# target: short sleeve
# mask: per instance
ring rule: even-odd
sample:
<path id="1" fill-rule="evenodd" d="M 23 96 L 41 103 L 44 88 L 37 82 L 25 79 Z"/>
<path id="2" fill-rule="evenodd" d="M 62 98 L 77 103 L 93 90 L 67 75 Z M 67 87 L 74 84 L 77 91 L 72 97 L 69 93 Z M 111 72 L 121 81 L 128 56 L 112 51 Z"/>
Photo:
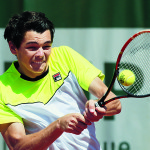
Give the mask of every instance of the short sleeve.
<path id="1" fill-rule="evenodd" d="M 18 122 L 23 123 L 22 118 L 15 113 L 0 100 L 0 124 L 8 123 L 13 122 Z"/>
<path id="2" fill-rule="evenodd" d="M 102 71 L 98 69 L 86 59 L 81 55 L 77 52 L 71 48 L 67 46 L 63 46 L 61 47 L 59 52 L 61 52 L 61 49 L 64 56 L 64 61 L 66 61 L 71 71 L 73 72 L 77 79 L 79 84 L 84 90 L 88 91 L 88 89 L 92 81 L 97 77 L 98 77 L 103 81 L 105 76 L 102 72 Z"/>

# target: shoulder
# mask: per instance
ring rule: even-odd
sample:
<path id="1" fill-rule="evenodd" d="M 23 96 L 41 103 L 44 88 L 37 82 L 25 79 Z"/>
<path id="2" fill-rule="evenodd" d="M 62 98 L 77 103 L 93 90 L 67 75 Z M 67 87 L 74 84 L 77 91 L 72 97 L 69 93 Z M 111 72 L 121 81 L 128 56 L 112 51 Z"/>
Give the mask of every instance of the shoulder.
<path id="1" fill-rule="evenodd" d="M 50 55 L 51 59 L 57 58 L 58 59 L 63 60 L 68 58 L 72 59 L 70 58 L 74 57 L 75 53 L 76 53 L 75 50 L 74 51 L 71 47 L 67 46 L 61 46 L 59 47 L 53 47 Z"/>
<path id="2" fill-rule="evenodd" d="M 52 52 L 57 53 L 55 52 L 60 52 L 58 53 L 62 52 L 62 53 L 74 51 L 71 47 L 67 46 L 60 46 L 58 47 L 54 47 L 52 48 Z"/>
<path id="3" fill-rule="evenodd" d="M 16 62 L 13 62 L 9 68 L 1 75 L 0 76 L 0 84 L 4 84 L 5 85 L 10 84 L 10 82 L 16 82 L 16 78 L 19 78 L 20 76 L 20 74 L 15 67 L 14 63 Z"/>

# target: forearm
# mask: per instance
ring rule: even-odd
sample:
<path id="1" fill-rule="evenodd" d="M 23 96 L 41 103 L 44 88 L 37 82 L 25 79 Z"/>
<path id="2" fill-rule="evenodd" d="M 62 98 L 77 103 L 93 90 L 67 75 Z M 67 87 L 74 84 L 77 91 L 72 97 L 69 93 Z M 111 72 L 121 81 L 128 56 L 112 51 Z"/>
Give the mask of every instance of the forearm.
<path id="1" fill-rule="evenodd" d="M 117 100 L 113 102 L 111 102 L 104 107 L 95 107 L 95 104 L 99 99 L 95 100 L 90 100 L 86 102 L 85 106 L 85 110 L 83 114 L 86 119 L 92 122 L 96 122 L 103 118 L 103 116 L 110 116 L 120 113 L 121 109 L 121 105 L 119 100 Z"/>
<path id="2" fill-rule="evenodd" d="M 57 119 L 56 121 L 52 123 L 46 128 L 36 133 L 28 135 L 26 135 L 21 139 L 19 143 L 15 148 L 17 150 L 27 150 L 25 149 L 31 150 L 35 149 L 42 150 L 46 149 L 60 136 L 63 132 L 60 128 L 57 122 L 59 121 Z"/>
<path id="3" fill-rule="evenodd" d="M 57 120 L 52 123 L 47 127 L 40 131 L 32 134 L 26 135 L 24 125 L 20 123 L 13 123 L 9 124 L 6 126 L 4 127 L 3 125 L 1 132 L 9 148 L 9 149 L 18 150 L 33 150 L 37 149 L 40 150 L 44 150 L 48 148 L 56 139 L 60 137 L 63 132 L 66 132 L 79 135 L 83 130 L 87 128 L 87 125 L 91 125 L 91 123 L 89 120 L 85 119 L 83 115 L 79 113 L 71 113 L 57 119 Z"/>
<path id="4" fill-rule="evenodd" d="M 106 104 L 107 109 L 106 112 L 105 116 L 110 116 L 118 114 L 121 112 L 121 103 L 119 99 L 115 100 L 110 102 L 111 103 Z M 116 95 L 114 93 L 110 92 L 106 98 L 106 100 L 108 100 L 112 98 L 116 97 Z"/>
<path id="5" fill-rule="evenodd" d="M 56 125 L 57 120 L 56 122 L 54 122 L 49 126 L 46 128 L 36 133 L 28 135 L 25 136 L 18 146 L 17 148 L 16 146 L 16 150 L 20 149 L 23 150 L 27 150 L 25 149 L 31 150 L 35 149 L 42 150 L 46 149 L 64 132 Z"/>
<path id="6" fill-rule="evenodd" d="M 121 112 L 121 104 L 120 100 L 116 100 L 112 101 L 104 106 L 106 106 L 106 111 L 105 116 L 111 116 L 117 114 Z M 114 97 L 116 97 L 116 95 L 114 93 L 110 92 L 106 98 L 106 100 L 104 101 L 106 101 Z M 96 100 L 96 101 L 97 102 L 99 99 Z"/>
<path id="7" fill-rule="evenodd" d="M 101 98 L 106 92 L 108 88 L 107 87 L 97 76 L 92 82 L 89 88 L 89 92 L 91 93 L 99 99 L 101 99 Z M 106 111 L 105 116 L 109 116 L 117 114 L 121 112 L 121 102 L 118 100 L 116 100 L 111 102 L 107 104 L 106 105 L 107 109 Z M 116 97 L 116 95 L 114 93 L 110 92 L 106 98 L 106 100 L 110 99 L 111 98 Z M 96 101 L 98 101 L 97 99 Z"/>
<path id="8" fill-rule="evenodd" d="M 118 114 L 121 112 L 121 104 L 119 100 L 114 100 L 116 101 L 113 101 L 105 105 L 106 111 L 104 115 L 105 116 L 110 116 Z M 97 99 L 96 101 L 98 101 Z"/>
<path id="9" fill-rule="evenodd" d="M 38 132 L 32 134 L 26 135 L 25 132 L 19 132 L 25 130 L 22 128 L 24 128 L 22 124 L 20 123 L 12 123 L 5 132 L 2 132 L 2 134 L 9 148 L 9 149 L 18 150 L 36 150 L 34 149 L 42 150 L 47 149 L 63 132 L 63 130 L 61 130 L 59 124 L 59 120 L 56 120 L 47 127 L 44 129 Z"/>

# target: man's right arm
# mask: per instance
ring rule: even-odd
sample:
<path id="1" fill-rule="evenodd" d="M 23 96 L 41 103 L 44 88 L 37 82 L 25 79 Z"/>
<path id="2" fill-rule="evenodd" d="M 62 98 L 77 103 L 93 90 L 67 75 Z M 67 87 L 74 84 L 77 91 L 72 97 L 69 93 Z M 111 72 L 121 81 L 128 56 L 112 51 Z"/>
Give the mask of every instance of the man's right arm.
<path id="1" fill-rule="evenodd" d="M 73 113 L 64 116 L 58 119 L 49 125 L 49 126 L 42 130 L 38 132 L 32 134 L 26 135 L 24 125 L 21 123 L 13 123 L 0 125 L 0 130 L 3 137 L 9 148 L 9 149 L 18 150 L 22 150 L 26 149 L 31 150 L 36 149 L 41 150 L 46 149 L 64 132 L 66 132 L 76 134 L 80 134 L 86 127 L 92 123 L 90 122 L 84 118 L 82 114 L 77 113 Z"/>

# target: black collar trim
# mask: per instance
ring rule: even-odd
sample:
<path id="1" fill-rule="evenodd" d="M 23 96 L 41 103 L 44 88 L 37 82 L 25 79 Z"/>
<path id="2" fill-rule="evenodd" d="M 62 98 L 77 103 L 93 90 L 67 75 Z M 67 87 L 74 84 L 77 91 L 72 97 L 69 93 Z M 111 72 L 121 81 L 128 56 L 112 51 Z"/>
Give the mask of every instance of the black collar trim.
<path id="1" fill-rule="evenodd" d="M 21 78 L 28 81 L 35 81 L 39 80 L 43 78 L 48 74 L 49 70 L 49 67 L 46 72 L 45 72 L 39 76 L 38 76 L 35 78 L 31 78 L 23 74 L 20 75 Z M 14 64 L 16 69 L 18 69 L 19 65 L 17 62 L 15 63 Z"/>
<path id="2" fill-rule="evenodd" d="M 23 74 L 22 73 L 20 77 L 25 80 L 31 81 L 35 81 L 39 80 L 43 78 L 48 74 L 49 70 L 48 68 L 47 71 L 42 74 L 41 75 L 36 77 L 37 78 L 31 78 Z"/>

